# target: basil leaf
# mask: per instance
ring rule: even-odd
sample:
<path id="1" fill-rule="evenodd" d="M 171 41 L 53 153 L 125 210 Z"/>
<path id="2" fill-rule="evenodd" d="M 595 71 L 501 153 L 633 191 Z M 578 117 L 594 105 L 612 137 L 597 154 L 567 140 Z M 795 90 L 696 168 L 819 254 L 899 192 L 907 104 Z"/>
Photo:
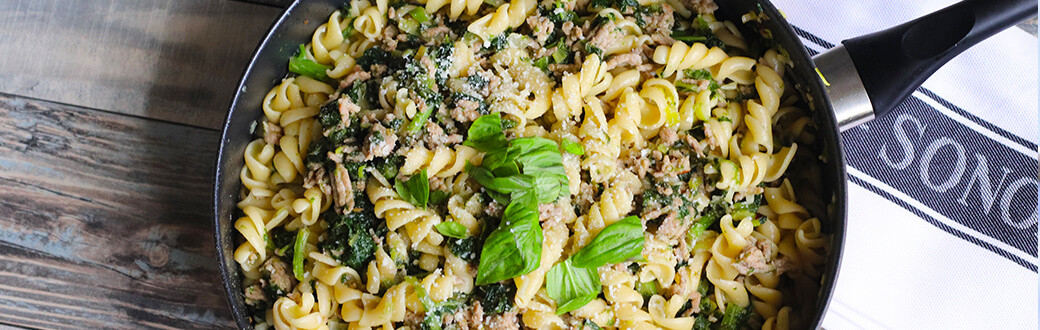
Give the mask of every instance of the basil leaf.
<path id="1" fill-rule="evenodd" d="M 534 185 L 533 177 L 524 175 L 516 175 L 504 177 L 497 177 L 486 169 L 482 167 L 475 167 L 469 171 L 472 178 L 487 189 L 493 191 L 505 194 L 510 194 L 516 191 L 523 191 L 532 189 Z"/>
<path id="2" fill-rule="evenodd" d="M 441 204 L 446 201 L 451 196 L 450 192 L 441 190 L 431 190 L 428 204 L 433 205 Z"/>
<path id="3" fill-rule="evenodd" d="M 503 214 L 503 218 L 499 227 L 490 233 L 484 243 L 479 263 L 476 284 L 481 285 L 497 282 L 529 273 L 539 266 L 541 257 L 542 232 L 538 220 L 538 209 L 537 202 L 531 194 L 521 193 L 513 193 L 510 202 Z"/>
<path id="4" fill-rule="evenodd" d="M 513 160 L 515 159 L 510 159 L 509 161 L 493 170 L 492 171 L 495 176 L 501 177 L 521 174 L 518 164 Z"/>
<path id="5" fill-rule="evenodd" d="M 556 301 L 558 307 L 555 314 L 559 315 L 580 308 L 596 298 L 602 288 L 597 271 L 593 268 L 574 267 L 570 259 L 553 266 L 547 274 L 546 287 L 548 295 Z"/>
<path id="6" fill-rule="evenodd" d="M 502 150 L 506 148 L 508 144 L 506 140 L 504 132 L 502 128 L 500 115 L 497 113 L 484 115 L 473 122 L 468 131 L 468 135 L 464 145 L 469 146 L 484 152 L 490 152 L 496 150 Z"/>
<path id="7" fill-rule="evenodd" d="M 584 155 L 584 150 L 582 145 L 578 143 L 565 138 L 566 139 L 561 140 L 561 146 L 564 151 L 576 155 L 580 156 Z"/>
<path id="8" fill-rule="evenodd" d="M 644 242 L 643 229 L 639 218 L 635 216 L 629 216 L 605 228 L 587 245 L 570 257 L 575 267 L 594 268 L 607 264 L 618 263 L 641 254 Z"/>
<path id="9" fill-rule="evenodd" d="M 332 68 L 331 67 L 323 65 L 306 58 L 305 54 L 306 52 L 305 46 L 302 43 L 299 47 L 299 52 L 294 56 L 289 59 L 289 71 L 318 80 L 327 80 L 328 78 L 326 71 Z"/>
<path id="10" fill-rule="evenodd" d="M 402 199 L 418 207 L 426 208 L 430 196 L 429 183 L 426 170 L 424 169 L 407 180 L 403 182 L 399 179 L 395 184 L 395 189 Z"/>
<path id="11" fill-rule="evenodd" d="M 456 222 L 452 222 L 441 222 L 433 227 L 442 235 L 451 237 L 456 238 L 463 238 L 467 237 L 467 228 L 461 224 Z"/>
<path id="12" fill-rule="evenodd" d="M 536 172 L 529 175 L 528 176 L 533 178 L 533 185 L 539 203 L 552 203 L 559 197 L 561 197 L 561 190 L 568 189 L 567 185 L 566 176 L 563 175 L 562 182 L 560 176 L 546 172 Z M 569 195 L 569 190 L 566 191 Z"/>
<path id="13" fill-rule="evenodd" d="M 547 154 L 554 154 L 560 157 L 557 144 L 551 140 L 539 137 L 525 137 L 511 140 L 509 148 L 517 151 L 517 160 L 523 164 L 534 163 L 541 158 L 531 158 L 534 157 L 540 157 L 549 156 Z"/>

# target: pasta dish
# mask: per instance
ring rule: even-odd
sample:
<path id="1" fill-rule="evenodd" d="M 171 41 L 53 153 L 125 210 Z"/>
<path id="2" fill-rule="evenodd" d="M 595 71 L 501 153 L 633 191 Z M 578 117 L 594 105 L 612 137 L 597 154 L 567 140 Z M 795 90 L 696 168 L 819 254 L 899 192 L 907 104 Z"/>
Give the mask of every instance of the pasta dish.
<path id="1" fill-rule="evenodd" d="M 331 14 L 288 61 L 289 75 L 267 93 L 253 132 L 256 137 L 245 149 L 239 212 L 233 227 L 241 234 L 234 256 L 241 269 L 245 300 L 256 329 L 789 329 L 809 326 L 829 241 L 817 217 L 827 214 L 819 190 L 815 128 L 803 98 L 784 73 L 793 65 L 761 23 L 771 18 L 751 11 L 735 22 L 716 20 L 713 0 L 352 0 Z"/>

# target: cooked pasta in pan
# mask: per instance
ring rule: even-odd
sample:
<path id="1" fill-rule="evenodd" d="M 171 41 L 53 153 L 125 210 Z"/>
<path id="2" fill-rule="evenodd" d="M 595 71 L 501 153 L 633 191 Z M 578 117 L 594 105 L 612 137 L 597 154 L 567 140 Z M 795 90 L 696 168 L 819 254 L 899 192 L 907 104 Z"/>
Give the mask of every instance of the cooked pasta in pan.
<path id="1" fill-rule="evenodd" d="M 828 240 L 818 217 L 825 214 L 818 194 L 814 126 L 785 73 L 792 62 L 772 44 L 757 12 L 744 15 L 739 23 L 716 20 L 712 0 L 486 0 L 351 1 L 332 14 L 288 62 L 290 74 L 265 96 L 255 138 L 245 149 L 239 219 L 233 224 L 242 237 L 234 256 L 241 268 L 245 299 L 257 329 L 783 329 L 805 327 L 815 302 Z"/>

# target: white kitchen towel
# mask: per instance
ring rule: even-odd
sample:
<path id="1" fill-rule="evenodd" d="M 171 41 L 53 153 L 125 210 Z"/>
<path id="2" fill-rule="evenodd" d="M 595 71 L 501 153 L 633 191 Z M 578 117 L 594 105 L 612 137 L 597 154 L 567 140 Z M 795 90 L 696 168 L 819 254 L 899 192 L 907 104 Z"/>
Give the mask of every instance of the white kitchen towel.
<path id="1" fill-rule="evenodd" d="M 849 218 L 838 284 L 823 326 L 828 329 L 1038 329 L 1037 218 L 1038 38 L 1014 27 L 973 47 L 944 66 L 892 114 L 843 133 L 849 179 Z M 814 1 L 776 0 L 775 4 L 796 29 L 811 54 L 825 50 L 846 39 L 894 26 L 956 3 L 950 0 L 853 1 L 849 0 Z"/>

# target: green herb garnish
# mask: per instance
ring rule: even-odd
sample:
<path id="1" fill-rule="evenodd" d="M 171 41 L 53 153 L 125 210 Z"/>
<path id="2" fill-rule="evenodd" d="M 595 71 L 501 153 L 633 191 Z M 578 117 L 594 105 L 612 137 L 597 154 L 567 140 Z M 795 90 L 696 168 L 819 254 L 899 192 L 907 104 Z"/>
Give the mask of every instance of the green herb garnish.
<path id="1" fill-rule="evenodd" d="M 546 290 L 549 296 L 557 302 L 556 314 L 559 315 L 580 308 L 596 298 L 602 289 L 598 274 L 595 268 L 589 268 L 575 267 L 570 259 L 553 266 L 546 275 Z"/>
<path id="2" fill-rule="evenodd" d="M 513 195 L 509 204 L 503 214 L 502 223 L 487 238 L 482 249 L 476 281 L 477 286 L 497 282 L 529 273 L 538 267 L 541 259 L 542 230 L 538 221 L 538 210 L 537 201 L 533 194 L 520 192 Z"/>
<path id="3" fill-rule="evenodd" d="M 639 218 L 635 216 L 629 216 L 606 227 L 587 245 L 570 257 L 575 267 L 594 268 L 607 264 L 618 263 L 641 254 L 644 242 L 643 229 Z"/>
<path id="4" fill-rule="evenodd" d="M 461 224 L 456 222 L 442 222 L 434 226 L 434 227 L 440 234 L 451 237 L 456 238 L 463 238 L 467 237 L 467 228 Z"/>
<path id="5" fill-rule="evenodd" d="M 404 200 L 418 207 L 426 208 L 430 197 L 429 183 L 426 170 L 425 168 L 407 180 L 403 182 L 399 180 L 394 184 L 395 189 L 400 197 Z"/>

